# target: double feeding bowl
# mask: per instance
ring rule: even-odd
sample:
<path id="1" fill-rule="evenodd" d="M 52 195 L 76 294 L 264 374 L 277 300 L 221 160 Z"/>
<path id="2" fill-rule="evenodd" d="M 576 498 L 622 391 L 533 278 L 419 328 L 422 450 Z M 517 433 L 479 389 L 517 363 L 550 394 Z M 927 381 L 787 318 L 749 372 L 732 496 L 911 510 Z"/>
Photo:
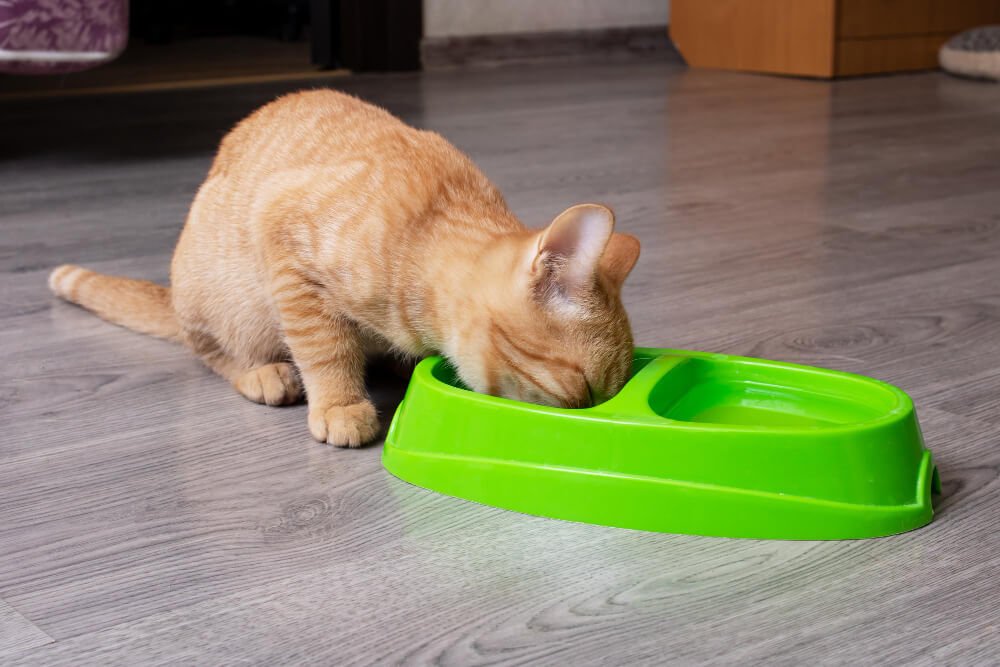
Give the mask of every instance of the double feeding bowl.
<path id="1" fill-rule="evenodd" d="M 632 376 L 620 393 L 606 402 L 587 409 L 550 408 L 479 394 L 465 389 L 442 357 L 432 357 L 419 363 L 387 436 L 382 462 L 392 474 L 412 484 L 455 497 L 538 516 L 650 531 L 732 537 L 786 539 L 845 539 L 884 536 L 922 527 L 932 519 L 931 493 L 940 487 L 931 453 L 925 448 L 911 399 L 901 390 L 870 378 L 811 367 L 725 355 L 665 349 L 640 348 L 635 351 Z"/>

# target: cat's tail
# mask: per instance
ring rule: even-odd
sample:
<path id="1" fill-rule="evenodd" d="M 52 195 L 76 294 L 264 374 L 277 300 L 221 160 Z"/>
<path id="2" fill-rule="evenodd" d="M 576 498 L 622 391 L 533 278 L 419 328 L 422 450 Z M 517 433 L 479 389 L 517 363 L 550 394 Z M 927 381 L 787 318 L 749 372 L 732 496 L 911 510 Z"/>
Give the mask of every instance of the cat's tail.
<path id="1" fill-rule="evenodd" d="M 86 308 L 106 320 L 132 330 L 166 339 L 175 340 L 180 339 L 180 327 L 172 307 L 169 288 L 147 281 L 104 275 L 74 265 L 63 265 L 53 270 L 49 277 L 48 286 L 57 296 Z"/>

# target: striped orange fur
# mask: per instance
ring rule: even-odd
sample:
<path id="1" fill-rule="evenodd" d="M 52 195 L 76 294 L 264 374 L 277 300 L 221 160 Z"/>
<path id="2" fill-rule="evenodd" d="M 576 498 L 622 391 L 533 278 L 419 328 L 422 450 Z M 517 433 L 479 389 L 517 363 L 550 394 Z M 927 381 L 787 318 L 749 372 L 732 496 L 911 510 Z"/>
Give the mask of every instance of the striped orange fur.
<path id="1" fill-rule="evenodd" d="M 441 352 L 451 360 L 464 383 L 476 391 L 553 405 L 582 406 L 615 393 L 625 381 L 631 363 L 632 335 L 619 293 L 640 252 L 637 239 L 613 232 L 614 217 L 608 208 L 588 203 L 567 209 L 542 231 L 528 230 L 510 211 L 500 193 L 471 161 L 439 135 L 411 128 L 381 109 L 334 91 L 309 91 L 286 96 L 258 110 L 226 135 L 205 182 L 197 193 L 172 259 L 170 288 L 63 265 L 52 272 L 49 285 L 56 294 L 124 327 L 184 343 L 248 399 L 275 406 L 307 398 L 309 430 L 316 439 L 340 446 L 358 446 L 376 437 L 380 423 L 364 386 L 365 359 L 371 354 L 389 352 L 412 357 Z"/>

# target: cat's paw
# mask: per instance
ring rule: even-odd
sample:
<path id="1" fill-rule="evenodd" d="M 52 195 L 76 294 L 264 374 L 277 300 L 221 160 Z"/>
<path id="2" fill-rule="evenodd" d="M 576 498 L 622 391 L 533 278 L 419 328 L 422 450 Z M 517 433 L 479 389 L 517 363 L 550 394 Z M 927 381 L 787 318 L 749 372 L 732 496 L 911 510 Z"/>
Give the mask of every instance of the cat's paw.
<path id="1" fill-rule="evenodd" d="M 368 400 L 344 406 L 310 407 L 308 420 L 311 433 L 316 440 L 343 447 L 359 447 L 375 438 L 379 431 L 379 422 L 374 405 Z"/>
<path id="2" fill-rule="evenodd" d="M 235 387 L 245 397 L 255 402 L 275 406 L 291 404 L 300 400 L 303 394 L 302 384 L 297 375 L 293 366 L 288 363 L 274 363 L 259 367 L 245 373 L 236 380 Z"/>

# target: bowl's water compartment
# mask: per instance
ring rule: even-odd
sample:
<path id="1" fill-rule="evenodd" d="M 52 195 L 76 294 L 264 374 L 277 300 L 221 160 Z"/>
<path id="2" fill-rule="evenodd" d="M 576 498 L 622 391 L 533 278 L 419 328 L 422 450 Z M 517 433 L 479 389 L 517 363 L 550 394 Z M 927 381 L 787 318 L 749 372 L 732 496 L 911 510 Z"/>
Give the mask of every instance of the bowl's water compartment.
<path id="1" fill-rule="evenodd" d="M 859 383 L 848 377 L 831 381 L 828 375 L 817 382 L 814 373 L 792 369 L 763 369 L 741 361 L 719 361 L 691 358 L 676 366 L 655 385 L 649 396 L 649 405 L 658 414 L 671 420 L 714 424 L 787 428 L 816 428 L 862 423 L 878 417 L 892 408 L 895 402 L 891 394 Z"/>

